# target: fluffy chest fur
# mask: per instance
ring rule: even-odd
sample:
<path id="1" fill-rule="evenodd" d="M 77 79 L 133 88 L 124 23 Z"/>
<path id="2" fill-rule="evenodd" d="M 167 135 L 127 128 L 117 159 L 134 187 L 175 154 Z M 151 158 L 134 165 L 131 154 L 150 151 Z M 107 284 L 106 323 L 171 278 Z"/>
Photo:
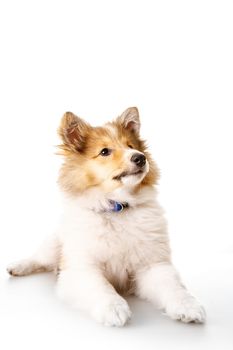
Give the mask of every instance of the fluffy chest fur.
<path id="1" fill-rule="evenodd" d="M 72 265 L 78 268 L 86 268 L 86 265 L 94 265 L 102 270 L 110 282 L 119 290 L 124 290 L 132 287 L 132 283 L 137 273 L 151 264 L 170 259 L 170 254 L 167 234 L 166 233 L 166 222 L 164 218 L 162 209 L 154 199 L 137 205 L 134 204 L 121 212 L 116 213 L 105 210 L 96 211 L 82 207 L 81 203 L 73 200 L 68 200 L 65 206 L 66 210 L 62 222 L 60 232 L 60 240 L 62 244 L 62 259 L 61 268 L 64 269 Z"/>

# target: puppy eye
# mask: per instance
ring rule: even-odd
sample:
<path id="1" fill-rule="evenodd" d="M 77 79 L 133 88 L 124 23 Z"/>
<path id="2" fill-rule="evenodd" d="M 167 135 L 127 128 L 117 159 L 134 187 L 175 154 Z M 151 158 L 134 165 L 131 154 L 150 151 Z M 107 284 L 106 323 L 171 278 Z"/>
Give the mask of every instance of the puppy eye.
<path id="1" fill-rule="evenodd" d="M 112 152 L 112 150 L 108 148 L 103 148 L 100 153 L 101 156 L 109 156 Z"/>
<path id="2" fill-rule="evenodd" d="M 133 146 L 129 144 L 128 143 L 128 147 L 132 149 L 133 149 Z"/>

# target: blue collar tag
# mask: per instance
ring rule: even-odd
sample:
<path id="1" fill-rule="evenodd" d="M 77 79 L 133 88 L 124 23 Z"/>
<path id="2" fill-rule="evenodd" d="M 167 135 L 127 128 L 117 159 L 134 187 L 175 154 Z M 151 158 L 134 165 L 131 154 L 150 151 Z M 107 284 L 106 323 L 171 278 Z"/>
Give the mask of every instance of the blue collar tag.
<path id="1" fill-rule="evenodd" d="M 119 212 L 123 210 L 124 208 L 122 204 L 117 202 L 114 203 L 113 211 L 115 212 Z"/>
<path id="2" fill-rule="evenodd" d="M 110 201 L 111 207 L 111 211 L 116 212 L 120 212 L 124 210 L 124 209 L 128 207 L 128 203 L 122 203 L 111 200 Z"/>

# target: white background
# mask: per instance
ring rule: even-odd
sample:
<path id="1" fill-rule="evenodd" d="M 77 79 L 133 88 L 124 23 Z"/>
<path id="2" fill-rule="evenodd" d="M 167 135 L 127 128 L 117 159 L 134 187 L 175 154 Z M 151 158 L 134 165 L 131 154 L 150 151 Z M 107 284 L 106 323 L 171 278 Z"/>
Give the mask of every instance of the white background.
<path id="1" fill-rule="evenodd" d="M 170 349 L 175 348 L 184 349 L 230 349 L 233 345 L 232 315 L 233 311 L 233 225 L 232 215 L 233 189 L 232 142 L 233 93 L 233 1 L 165 1 L 101 1 L 22 1 L 0 1 L 0 195 L 1 212 L 0 231 L 0 349 L 108 349 Z M 159 166 L 162 176 L 159 184 L 160 200 L 167 213 L 175 262 L 188 286 L 201 300 L 206 308 L 208 317 L 206 326 L 184 325 L 170 320 L 152 308 L 149 304 L 133 299 L 129 301 L 134 314 L 131 324 L 123 329 L 106 329 L 57 300 L 54 294 L 55 278 L 49 275 L 32 276 L 20 279 L 8 278 L 4 267 L 11 261 L 29 255 L 48 233 L 52 232 L 59 217 L 60 205 L 56 181 L 60 160 L 54 153 L 57 142 L 56 129 L 65 110 L 70 110 L 96 125 L 115 117 L 126 108 L 135 105 L 139 107 L 142 121 L 142 131 Z"/>

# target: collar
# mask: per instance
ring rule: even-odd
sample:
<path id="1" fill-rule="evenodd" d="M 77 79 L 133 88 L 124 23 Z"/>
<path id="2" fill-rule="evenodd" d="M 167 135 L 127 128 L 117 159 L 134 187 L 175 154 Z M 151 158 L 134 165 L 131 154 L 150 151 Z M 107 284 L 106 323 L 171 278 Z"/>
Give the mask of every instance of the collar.
<path id="1" fill-rule="evenodd" d="M 110 211 L 115 212 L 120 212 L 129 207 L 129 204 L 126 202 L 118 202 L 113 200 L 109 200 L 110 206 Z"/>

